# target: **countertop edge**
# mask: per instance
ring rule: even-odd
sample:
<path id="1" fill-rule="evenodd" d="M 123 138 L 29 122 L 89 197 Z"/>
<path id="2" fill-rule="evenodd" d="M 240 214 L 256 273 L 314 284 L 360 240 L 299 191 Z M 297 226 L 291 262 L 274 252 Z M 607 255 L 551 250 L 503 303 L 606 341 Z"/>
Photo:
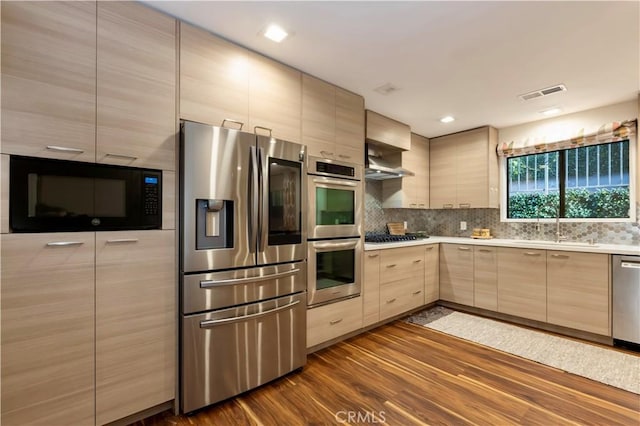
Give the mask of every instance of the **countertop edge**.
<path id="1" fill-rule="evenodd" d="M 550 242 L 547 245 L 540 241 L 530 242 L 526 240 L 500 239 L 475 239 L 468 237 L 447 237 L 433 236 L 428 238 L 416 240 L 390 243 L 364 243 L 364 251 L 370 251 L 397 248 L 446 243 L 485 246 L 504 247 L 564 251 L 611 254 L 632 255 L 640 255 L 640 246 L 611 244 L 600 244 L 579 246 L 563 245 L 563 243 L 556 243 Z"/>

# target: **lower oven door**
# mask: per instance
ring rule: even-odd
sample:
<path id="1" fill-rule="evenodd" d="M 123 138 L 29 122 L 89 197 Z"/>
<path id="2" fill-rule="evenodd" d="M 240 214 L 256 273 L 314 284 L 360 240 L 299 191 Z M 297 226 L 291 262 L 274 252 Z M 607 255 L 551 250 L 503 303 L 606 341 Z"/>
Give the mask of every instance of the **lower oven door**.
<path id="1" fill-rule="evenodd" d="M 314 241 L 308 241 L 308 305 L 312 306 L 340 299 L 359 295 L 361 290 L 361 269 L 362 243 L 360 238 L 347 239 Z"/>
<path id="2" fill-rule="evenodd" d="M 303 366 L 306 362 L 306 293 L 298 294 L 248 305 L 204 313 L 184 316 L 182 329 L 181 405 L 182 411 L 187 413 L 208 405 L 221 401 L 268 382 Z"/>

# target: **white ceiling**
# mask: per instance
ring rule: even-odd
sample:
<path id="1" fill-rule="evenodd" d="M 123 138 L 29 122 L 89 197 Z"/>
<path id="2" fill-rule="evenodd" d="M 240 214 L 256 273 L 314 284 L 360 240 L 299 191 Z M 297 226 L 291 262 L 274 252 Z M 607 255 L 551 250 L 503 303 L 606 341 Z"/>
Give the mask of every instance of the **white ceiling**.
<path id="1" fill-rule="evenodd" d="M 414 132 L 431 137 L 485 125 L 492 125 L 499 128 L 547 118 L 538 112 L 557 105 L 564 114 L 635 99 L 640 90 L 640 1 L 507 2 L 411 1 L 338 1 L 262 2 L 228 1 L 144 1 L 151 6 L 299 69 L 364 96 L 367 108 L 409 124 Z M 263 38 L 259 32 L 274 21 L 295 35 L 278 44 Z M 562 83 L 569 91 L 525 102 L 516 97 L 520 94 Z M 389 82 L 401 89 L 385 97 L 373 90 Z M 454 115 L 457 121 L 443 125 L 438 119 L 445 115 Z"/>

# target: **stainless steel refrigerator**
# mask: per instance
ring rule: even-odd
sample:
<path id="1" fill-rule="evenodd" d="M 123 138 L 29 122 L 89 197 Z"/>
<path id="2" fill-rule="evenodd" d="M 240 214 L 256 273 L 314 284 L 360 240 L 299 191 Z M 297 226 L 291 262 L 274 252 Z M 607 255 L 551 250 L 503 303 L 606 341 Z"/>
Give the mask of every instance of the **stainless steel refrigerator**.
<path id="1" fill-rule="evenodd" d="M 181 347 L 181 411 L 188 412 L 228 398 L 265 383 L 303 366 L 306 361 L 306 194 L 302 179 L 306 175 L 305 146 L 236 130 L 185 121 L 181 124 L 180 207 Z"/>

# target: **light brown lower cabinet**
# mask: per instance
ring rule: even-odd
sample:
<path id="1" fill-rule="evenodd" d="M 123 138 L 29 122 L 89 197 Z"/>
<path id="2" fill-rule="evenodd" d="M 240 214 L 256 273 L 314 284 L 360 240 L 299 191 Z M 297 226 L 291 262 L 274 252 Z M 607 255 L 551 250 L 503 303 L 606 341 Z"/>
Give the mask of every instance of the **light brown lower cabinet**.
<path id="1" fill-rule="evenodd" d="M 424 275 L 424 303 L 427 304 L 437 301 L 440 297 L 439 288 L 439 246 L 436 244 L 425 246 L 424 251 L 425 258 Z"/>
<path id="2" fill-rule="evenodd" d="M 6 234 L 1 236 L 2 248 L 1 296 L 0 301 L 1 323 L 1 378 L 2 392 L 0 424 L 6 425 L 94 425 L 94 419 L 94 233 L 44 233 L 40 234 Z"/>
<path id="3" fill-rule="evenodd" d="M 367 251 L 364 255 L 364 274 L 362 290 L 363 302 L 363 326 L 365 327 L 377 323 L 380 319 L 379 312 L 380 314 L 380 251 Z"/>
<path id="4" fill-rule="evenodd" d="M 359 329 L 362 328 L 362 297 L 357 297 L 313 308 L 307 311 L 307 348 L 309 348 Z"/>
<path id="5" fill-rule="evenodd" d="M 2 358 L 1 363 L 2 399 L 0 419 L 3 425 L 54 425 L 63 424 L 84 425 L 105 424 L 174 399 L 175 379 L 175 230 L 134 232 L 2 234 L 2 264 L 0 296 Z"/>
<path id="6" fill-rule="evenodd" d="M 424 282 L 416 277 L 416 279 L 392 282 L 381 285 L 380 290 L 380 320 L 387 319 L 401 314 L 423 305 L 424 303 Z"/>
<path id="7" fill-rule="evenodd" d="M 610 260 L 608 254 L 553 251 L 547 251 L 547 321 L 550 323 L 607 336 L 611 336 L 610 311 Z"/>
<path id="8" fill-rule="evenodd" d="M 424 304 L 424 283 L 425 276 L 424 247 L 418 246 L 385 250 L 381 250 L 380 271 L 380 321 L 401 314 Z"/>
<path id="9" fill-rule="evenodd" d="M 175 344 L 176 325 L 174 231 L 166 231 L 106 232 L 96 234 L 96 423 L 100 425 L 111 422 L 173 399 L 175 391 Z"/>
<path id="10" fill-rule="evenodd" d="M 457 244 L 440 244 L 440 255 L 439 259 L 440 271 L 440 299 L 469 306 L 474 306 L 474 259 L 473 246 Z"/>
<path id="11" fill-rule="evenodd" d="M 474 306 L 485 309 L 494 311 L 498 311 L 497 294 L 498 285 L 497 278 L 498 270 L 497 252 L 497 248 L 491 247 L 476 246 L 474 249 L 474 268 L 473 272 L 474 288 Z"/>
<path id="12" fill-rule="evenodd" d="M 545 322 L 547 318 L 547 287 L 546 264 L 546 250 L 511 248 L 502 248 L 498 249 L 498 312 L 504 313 L 516 316 Z"/>

